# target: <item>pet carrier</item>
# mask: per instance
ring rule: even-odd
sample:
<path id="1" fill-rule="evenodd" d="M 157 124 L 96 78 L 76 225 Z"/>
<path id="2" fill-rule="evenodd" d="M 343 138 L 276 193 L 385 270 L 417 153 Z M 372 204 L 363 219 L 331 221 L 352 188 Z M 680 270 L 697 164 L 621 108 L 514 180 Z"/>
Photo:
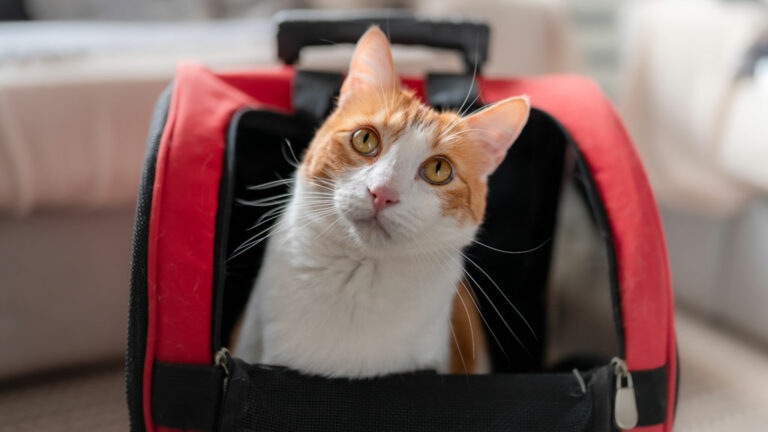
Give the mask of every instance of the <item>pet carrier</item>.
<path id="1" fill-rule="evenodd" d="M 132 431 L 337 431 L 341 430 L 460 431 L 671 431 L 676 397 L 677 364 L 670 277 L 660 219 L 641 164 L 613 108 L 592 81 L 571 75 L 505 79 L 472 78 L 486 60 L 489 31 L 485 24 L 465 21 L 432 21 L 394 12 L 385 17 L 355 16 L 345 18 L 296 12 L 282 15 L 278 23 L 278 54 L 286 66 L 230 72 L 212 72 L 198 65 L 183 64 L 156 107 L 150 131 L 138 201 L 131 275 L 131 296 L 127 354 L 127 394 Z M 462 53 L 467 74 L 429 74 L 424 78 L 402 78 L 404 84 L 430 105 L 453 109 L 477 97 L 477 106 L 521 94 L 529 95 L 533 108 L 528 124 L 489 183 L 488 208 L 480 239 L 497 249 L 518 250 L 541 244 L 529 253 L 512 255 L 474 246 L 468 250 L 501 288 L 480 299 L 480 309 L 490 311 L 493 300 L 499 313 L 487 313 L 486 329 L 499 335 L 491 345 L 492 375 L 441 375 L 431 370 L 358 380 L 312 377 L 274 365 L 247 364 L 222 350 L 248 296 L 265 250 L 261 247 L 228 259 L 266 209 L 238 205 L 236 198 L 254 199 L 267 196 L 246 186 L 290 176 L 294 169 L 286 155 L 286 139 L 297 154 L 308 144 L 317 125 L 329 113 L 342 82 L 342 74 L 299 70 L 291 67 L 303 47 L 334 41 L 352 43 L 374 22 L 389 32 L 392 43 L 448 48 Z M 558 210 L 565 184 L 575 187 L 604 250 L 609 297 L 613 353 L 584 353 L 575 361 L 545 367 L 547 297 Z M 514 309 L 502 296 L 508 296 L 541 338 L 530 337 Z M 516 333 L 501 331 L 505 315 Z"/>

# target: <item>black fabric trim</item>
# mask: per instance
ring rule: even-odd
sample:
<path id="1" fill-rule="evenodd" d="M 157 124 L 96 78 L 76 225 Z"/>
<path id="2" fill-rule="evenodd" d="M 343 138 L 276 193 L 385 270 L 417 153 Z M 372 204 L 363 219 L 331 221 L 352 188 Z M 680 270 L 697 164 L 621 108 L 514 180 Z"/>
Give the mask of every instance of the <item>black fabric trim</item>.
<path id="1" fill-rule="evenodd" d="M 226 280 L 226 262 L 228 255 L 228 243 L 232 203 L 234 198 L 235 178 L 236 143 L 235 138 L 239 119 L 247 109 L 238 110 L 229 125 L 225 139 L 225 148 L 223 152 L 221 177 L 219 186 L 215 227 L 213 276 L 212 287 L 212 306 L 211 315 L 212 319 L 211 336 L 211 360 L 222 346 L 222 317 L 224 309 L 223 304 L 223 293 Z"/>
<path id="2" fill-rule="evenodd" d="M 636 371 L 631 371 L 635 390 L 635 394 L 638 405 L 638 426 L 646 426 L 664 423 L 666 419 L 667 411 L 667 392 L 668 376 L 667 367 L 665 366 L 656 369 Z"/>
<path id="3" fill-rule="evenodd" d="M 228 357 L 228 362 L 229 374 L 227 379 L 228 383 L 227 388 L 223 396 L 223 403 L 221 407 L 221 413 L 218 431 L 225 432 L 238 430 L 238 424 L 242 418 L 248 414 L 248 393 L 251 388 L 249 384 L 250 380 L 247 370 L 246 364 L 241 360 Z"/>
<path id="4" fill-rule="evenodd" d="M 595 381 L 590 380 L 591 372 L 584 373 L 588 384 L 584 393 L 574 374 L 439 375 L 429 371 L 359 380 L 333 379 L 302 375 L 290 370 L 259 365 L 249 365 L 236 359 L 229 363 L 232 374 L 224 406 L 222 430 L 273 431 L 372 431 L 393 430 L 409 432 L 482 431 L 557 431 L 561 432 L 592 431 L 591 423 L 608 424 L 610 418 L 593 419 L 593 397 Z"/>
<path id="5" fill-rule="evenodd" d="M 295 75 L 292 85 L 292 105 L 296 113 L 306 116 L 318 123 L 327 117 L 334 107 L 336 98 L 338 95 L 344 79 L 340 73 L 298 70 Z"/>
<path id="6" fill-rule="evenodd" d="M 155 362 L 153 368 L 153 380 L 151 405 L 153 419 L 156 425 L 185 430 L 211 431 L 215 429 L 224 381 L 224 372 L 221 368 L 204 365 L 193 365 L 171 364 Z"/>
<path id="7" fill-rule="evenodd" d="M 590 378 L 590 384 L 593 391 L 593 410 L 592 423 L 589 432 L 612 432 L 614 428 L 612 416 L 613 412 L 614 378 L 612 369 L 608 367 L 602 367 L 594 371 Z"/>
<path id="8" fill-rule="evenodd" d="M 155 363 L 153 371 L 152 414 L 157 425 L 205 431 L 215 430 L 217 412 L 222 411 L 218 430 L 322 431 L 349 430 L 363 431 L 393 430 L 422 432 L 460 430 L 496 431 L 506 430 L 606 432 L 613 429 L 612 422 L 615 381 L 611 365 L 580 373 L 586 384 L 586 393 L 582 392 L 579 382 L 573 373 L 544 374 L 440 375 L 428 371 L 359 380 L 333 379 L 303 375 L 284 368 L 248 364 L 238 359 L 230 359 L 226 393 L 222 394 L 224 375 L 222 369 L 214 366 Z M 667 367 L 632 372 L 638 408 L 639 426 L 657 425 L 666 422 L 667 393 Z"/>
<path id="9" fill-rule="evenodd" d="M 161 95 L 154 110 L 148 137 L 137 201 L 131 264 L 129 310 L 126 355 L 126 397 L 129 411 L 130 427 L 131 432 L 143 432 L 145 429 L 142 404 L 143 388 L 143 374 L 147 329 L 147 255 L 149 226 L 158 149 L 167 118 L 173 87 L 171 83 Z"/>
<path id="10" fill-rule="evenodd" d="M 625 351 L 625 342 L 623 320 L 621 309 L 621 298 L 618 274 L 618 268 L 613 235 L 605 208 L 591 172 L 578 146 L 559 122 L 553 118 L 553 120 L 563 131 L 573 152 L 576 170 L 573 176 L 577 186 L 587 200 L 593 219 L 604 242 L 608 257 L 612 307 L 619 358 L 626 358 Z"/>

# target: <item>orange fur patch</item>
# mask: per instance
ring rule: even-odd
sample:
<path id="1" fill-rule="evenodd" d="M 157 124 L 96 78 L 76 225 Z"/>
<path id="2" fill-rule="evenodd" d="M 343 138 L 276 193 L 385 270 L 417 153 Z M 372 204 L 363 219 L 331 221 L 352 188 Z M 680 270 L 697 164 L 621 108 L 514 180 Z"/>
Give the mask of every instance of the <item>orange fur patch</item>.
<path id="1" fill-rule="evenodd" d="M 488 354 L 483 324 L 473 298 L 469 290 L 469 284 L 463 281 L 459 284 L 457 293 L 454 298 L 451 322 L 453 333 L 450 339 L 450 351 L 449 372 L 455 374 L 471 374 L 479 372 L 481 358 L 487 358 Z"/>

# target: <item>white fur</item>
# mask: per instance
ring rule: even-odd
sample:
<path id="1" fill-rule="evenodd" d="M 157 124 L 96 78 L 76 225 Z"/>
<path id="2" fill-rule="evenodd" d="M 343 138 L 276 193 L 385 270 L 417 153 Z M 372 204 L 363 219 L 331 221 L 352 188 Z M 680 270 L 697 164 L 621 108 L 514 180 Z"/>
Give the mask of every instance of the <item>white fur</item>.
<path id="1" fill-rule="evenodd" d="M 421 163 L 431 155 L 429 144 L 435 131 L 413 128 L 407 131 L 372 164 L 352 169 L 333 181 L 331 196 L 326 184 L 317 185 L 299 177 L 295 181 L 292 198 L 269 241 L 260 274 L 248 304 L 236 354 L 248 361 L 287 366 L 308 373 L 330 376 L 360 377 L 430 368 L 446 370 L 451 340 L 450 318 L 452 302 L 462 271 L 463 262 L 460 251 L 474 236 L 477 226 L 468 221 L 461 225 L 452 217 L 443 215 L 436 187 L 425 182 L 417 175 Z M 373 223 L 373 202 L 367 190 L 383 183 L 399 192 L 399 202 L 381 211 Z"/>

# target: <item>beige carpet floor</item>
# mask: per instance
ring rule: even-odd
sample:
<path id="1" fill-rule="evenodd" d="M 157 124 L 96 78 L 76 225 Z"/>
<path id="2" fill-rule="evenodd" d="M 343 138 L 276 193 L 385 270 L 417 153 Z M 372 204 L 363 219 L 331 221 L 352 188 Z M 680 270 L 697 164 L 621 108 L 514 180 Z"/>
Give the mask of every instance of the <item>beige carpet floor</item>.
<path id="1" fill-rule="evenodd" d="M 70 374 L 64 377 L 48 379 L 43 382 L 36 382 L 28 384 L 17 383 L 0 389 L 0 432 L 25 432 L 29 431 L 52 432 L 78 431 L 123 432 L 128 431 L 128 418 L 125 400 L 124 385 L 124 374 L 120 366 L 109 368 L 101 368 L 98 372 Z"/>
<path id="2" fill-rule="evenodd" d="M 677 322 L 682 368 L 680 398 L 675 431 L 680 432 L 751 432 L 768 431 L 768 353 L 703 322 L 686 313 L 679 312 Z M 124 399 L 124 378 L 121 368 L 115 367 L 30 383 L 0 386 L 0 432 L 44 431 L 48 432 L 81 431 L 128 431 L 128 422 Z"/>
<path id="3" fill-rule="evenodd" d="M 702 322 L 688 314 L 678 311 L 676 319 L 681 361 L 681 383 L 675 432 L 751 432 L 768 431 L 768 349 L 757 348 L 741 339 L 732 337 L 729 333 Z"/>

